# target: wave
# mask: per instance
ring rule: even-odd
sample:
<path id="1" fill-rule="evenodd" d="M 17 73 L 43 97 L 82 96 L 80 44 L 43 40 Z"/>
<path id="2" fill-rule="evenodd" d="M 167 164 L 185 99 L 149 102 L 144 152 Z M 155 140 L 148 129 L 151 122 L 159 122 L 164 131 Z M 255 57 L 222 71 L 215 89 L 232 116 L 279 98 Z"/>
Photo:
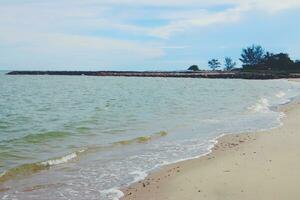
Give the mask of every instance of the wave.
<path id="1" fill-rule="evenodd" d="M 31 143 L 38 143 L 43 142 L 50 139 L 55 138 L 60 138 L 65 137 L 71 134 L 69 132 L 59 131 L 49 131 L 51 132 L 47 132 L 38 134 L 34 134 L 28 135 L 23 138 L 26 142 Z"/>
<path id="2" fill-rule="evenodd" d="M 49 131 L 51 132 L 47 132 L 36 134 L 30 134 L 20 138 L 17 138 L 8 140 L 4 140 L 0 141 L 0 143 L 41 143 L 51 139 L 67 137 L 67 136 L 71 134 L 69 132 L 61 131 Z M 156 138 L 166 136 L 168 132 L 162 131 L 159 132 L 154 134 L 150 136 L 143 136 L 135 138 L 130 140 L 126 140 L 115 142 L 114 145 L 126 145 L 136 143 L 144 143 Z"/>
<path id="3" fill-rule="evenodd" d="M 80 150 L 80 151 L 72 153 L 68 155 L 55 159 L 45 161 L 40 163 L 41 165 L 48 166 L 52 166 L 61 164 L 66 163 L 69 161 L 74 159 L 78 157 L 79 154 L 84 152 L 86 150 Z"/>
<path id="4" fill-rule="evenodd" d="M 65 156 L 59 157 L 57 158 L 44 161 L 35 163 L 26 164 L 18 166 L 19 167 L 12 168 L 0 174 L 0 183 L 2 183 L 8 180 L 18 178 L 16 177 L 21 177 L 28 176 L 41 171 L 49 169 L 52 166 L 61 164 L 66 163 L 72 160 L 73 160 L 79 156 L 79 154 L 84 152 L 84 150 L 79 150 L 81 151 L 74 152 Z"/>
<path id="5" fill-rule="evenodd" d="M 253 112 L 256 113 L 260 113 L 258 112 L 262 113 L 269 112 L 270 110 L 270 104 L 268 100 L 269 99 L 264 98 L 260 98 L 258 102 L 254 105 L 249 107 L 248 109 Z"/>
<path id="6" fill-rule="evenodd" d="M 42 165 L 39 163 L 33 163 L 31 164 L 26 164 L 13 168 L 10 169 L 6 171 L 1 174 L 0 175 L 0 183 L 2 183 L 9 180 L 17 178 L 17 177 L 26 176 L 33 174 L 46 169 L 49 167 L 47 166 Z"/>
<path id="7" fill-rule="evenodd" d="M 164 131 L 160 131 L 160 132 L 154 134 L 150 136 L 145 136 L 134 138 L 135 139 L 125 140 L 119 141 L 114 143 L 114 145 L 127 145 L 141 143 L 145 143 L 150 141 L 154 139 L 158 139 L 158 138 L 166 136 L 168 133 Z"/>
<path id="8" fill-rule="evenodd" d="M 35 173 L 39 172 L 43 170 L 47 170 L 52 166 L 63 164 L 76 159 L 82 154 L 87 153 L 92 153 L 97 151 L 116 147 L 121 145 L 140 144 L 148 142 L 151 140 L 166 136 L 168 132 L 162 131 L 161 131 L 150 136 L 148 136 L 139 137 L 129 140 L 125 140 L 116 142 L 108 146 L 91 147 L 77 151 L 61 157 L 55 158 L 40 162 L 21 165 L 14 168 L 12 168 L 0 174 L 0 183 L 13 179 L 20 177 L 29 176 Z"/>

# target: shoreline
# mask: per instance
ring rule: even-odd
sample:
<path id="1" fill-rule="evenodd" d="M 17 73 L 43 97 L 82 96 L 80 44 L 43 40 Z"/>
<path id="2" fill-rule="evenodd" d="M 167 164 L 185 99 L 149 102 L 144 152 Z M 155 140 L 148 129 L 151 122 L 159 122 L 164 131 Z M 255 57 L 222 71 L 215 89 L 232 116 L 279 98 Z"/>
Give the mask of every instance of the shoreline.
<path id="1" fill-rule="evenodd" d="M 298 175 L 296 169 L 300 169 L 300 150 L 294 150 L 300 142 L 300 135 L 293 135 L 300 127 L 297 123 L 300 118 L 300 102 L 299 99 L 290 102 L 279 107 L 279 111 L 285 113 L 285 117 L 281 119 L 282 125 L 278 127 L 267 130 L 263 130 L 254 132 L 224 135 L 217 138 L 216 143 L 209 153 L 190 159 L 163 166 L 159 169 L 151 173 L 143 180 L 133 184 L 126 188 L 120 189 L 124 194 L 121 200 L 134 199 L 172 199 L 176 200 L 185 199 L 273 199 L 300 199 L 300 192 L 298 192 L 296 186 L 300 184 L 300 172 Z M 288 166 L 283 170 L 291 172 L 293 175 L 288 179 L 280 173 L 280 166 L 285 165 L 290 162 L 294 164 L 292 172 Z M 296 159 L 289 160 L 285 155 L 289 155 L 289 148 L 293 148 Z M 283 160 L 279 165 L 273 161 L 277 159 Z M 285 150 L 281 141 L 287 141 Z M 269 184 L 260 185 L 260 182 L 265 182 Z M 273 187 L 279 190 L 273 191 Z M 272 168 L 277 169 L 272 172 Z M 286 135 L 282 135 L 283 131 Z M 281 149 L 279 151 L 274 149 Z"/>

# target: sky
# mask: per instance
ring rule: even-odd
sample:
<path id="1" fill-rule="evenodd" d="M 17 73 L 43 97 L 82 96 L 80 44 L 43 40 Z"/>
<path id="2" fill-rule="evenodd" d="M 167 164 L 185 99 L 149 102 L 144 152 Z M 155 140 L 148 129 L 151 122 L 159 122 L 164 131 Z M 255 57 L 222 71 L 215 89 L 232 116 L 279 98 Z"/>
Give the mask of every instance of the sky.
<path id="1" fill-rule="evenodd" d="M 0 0 L 0 70 L 157 70 L 183 70 L 196 63 L 201 69 L 207 69 L 207 61 L 213 58 L 223 61 L 225 57 L 231 57 L 238 62 L 242 48 L 255 44 L 261 45 L 267 50 L 275 53 L 286 52 L 294 59 L 300 58 L 300 0 L 294 0 L 172 0 Z"/>

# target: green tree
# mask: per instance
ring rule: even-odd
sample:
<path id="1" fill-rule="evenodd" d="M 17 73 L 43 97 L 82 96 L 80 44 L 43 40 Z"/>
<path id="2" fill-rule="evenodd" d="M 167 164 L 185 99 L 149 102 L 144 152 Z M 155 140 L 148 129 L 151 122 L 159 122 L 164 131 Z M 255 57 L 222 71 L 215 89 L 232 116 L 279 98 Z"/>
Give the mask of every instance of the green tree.
<path id="1" fill-rule="evenodd" d="M 295 60 L 294 65 L 296 68 L 300 70 L 300 60 Z"/>
<path id="2" fill-rule="evenodd" d="M 254 66 L 260 64 L 262 62 L 263 62 L 265 56 L 264 53 L 264 49 L 259 45 L 253 45 L 250 47 L 248 47 L 242 50 L 242 52 L 240 60 L 243 64 L 245 66 Z"/>
<path id="3" fill-rule="evenodd" d="M 264 61 L 262 64 L 270 69 L 275 70 L 285 70 L 293 67 L 294 65 L 294 61 L 292 60 L 291 59 L 287 53 L 281 53 L 277 54 L 266 54 L 265 57 Z"/>
<path id="4" fill-rule="evenodd" d="M 199 67 L 197 65 L 193 65 L 189 67 L 188 70 L 195 71 L 199 71 Z"/>
<path id="5" fill-rule="evenodd" d="M 214 71 L 218 68 L 222 67 L 221 66 L 221 64 L 217 59 L 213 59 L 209 61 L 208 64 L 210 68 Z"/>
<path id="6" fill-rule="evenodd" d="M 228 71 L 232 70 L 236 65 L 236 61 L 235 63 L 232 58 L 228 57 L 226 57 L 225 60 L 225 70 Z"/>

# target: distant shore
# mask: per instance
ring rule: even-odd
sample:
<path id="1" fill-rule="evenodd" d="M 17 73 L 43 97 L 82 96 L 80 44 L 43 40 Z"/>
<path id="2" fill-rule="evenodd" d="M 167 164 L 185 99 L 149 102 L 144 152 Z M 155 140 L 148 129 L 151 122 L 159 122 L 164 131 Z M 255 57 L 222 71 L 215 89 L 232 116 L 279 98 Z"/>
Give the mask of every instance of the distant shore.
<path id="1" fill-rule="evenodd" d="M 261 199 L 265 200 L 288 199 L 300 199 L 300 193 L 299 189 L 300 181 L 300 151 L 299 147 L 300 141 L 300 126 L 299 122 L 300 118 L 300 102 L 294 102 L 281 109 L 286 115 L 283 119 L 283 126 L 271 130 L 245 134 L 229 135 L 220 138 L 211 153 L 198 159 L 189 160 L 177 163 L 164 167 L 160 170 L 149 175 L 146 179 L 135 184 L 123 190 L 125 196 L 121 199 L 141 199 L 145 200 L 160 199 L 176 200 L 189 199 L 196 200 L 200 199 L 217 200 L 246 200 Z"/>
<path id="2" fill-rule="evenodd" d="M 238 79 L 256 79 L 260 80 L 271 79 L 297 78 L 300 78 L 300 73 L 273 72 L 267 72 L 269 71 L 262 72 L 258 72 L 252 71 L 254 72 L 234 71 L 12 71 L 7 73 L 7 75 L 54 75 L 77 76 L 103 76 L 126 77 L 157 77 L 190 78 L 210 78 L 215 79 L 219 78 Z"/>

